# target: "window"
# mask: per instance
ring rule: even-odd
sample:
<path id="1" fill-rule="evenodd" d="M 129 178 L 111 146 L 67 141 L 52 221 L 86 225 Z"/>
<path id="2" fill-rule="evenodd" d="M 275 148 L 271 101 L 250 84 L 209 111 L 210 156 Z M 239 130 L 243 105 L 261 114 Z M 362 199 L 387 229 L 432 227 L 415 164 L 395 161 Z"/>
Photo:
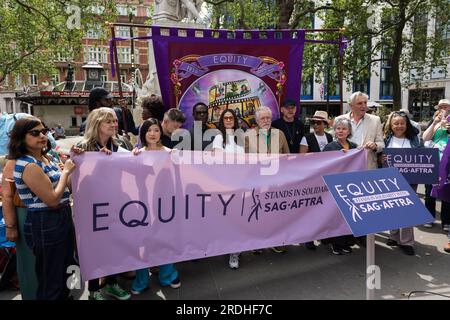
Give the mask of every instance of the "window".
<path id="1" fill-rule="evenodd" d="M 118 26 L 116 29 L 116 36 L 122 38 L 129 38 L 131 34 L 130 33 L 130 28 L 128 27 L 122 26 Z"/>
<path id="2" fill-rule="evenodd" d="M 73 61 L 73 54 L 69 53 L 67 53 L 57 52 L 54 56 L 54 61 L 59 62 L 66 62 Z"/>
<path id="3" fill-rule="evenodd" d="M 428 13 L 424 12 L 425 13 L 419 13 L 415 15 L 413 24 L 412 33 L 413 41 L 412 58 L 414 61 L 423 60 L 425 59 L 427 46 L 427 33 L 428 17 Z"/>
<path id="4" fill-rule="evenodd" d="M 103 14 L 103 13 L 105 9 L 103 6 L 95 5 L 96 6 L 92 5 L 94 6 L 90 6 L 88 11 L 94 14 Z"/>
<path id="5" fill-rule="evenodd" d="M 98 28 L 93 27 L 95 28 L 90 28 L 86 33 L 86 38 L 91 39 L 101 39 L 103 35 L 103 31 L 100 28 L 96 27 Z"/>
<path id="6" fill-rule="evenodd" d="M 312 75 L 308 76 L 303 76 L 302 79 L 301 98 L 303 100 L 312 100 L 313 98 L 313 82 L 314 76 Z"/>
<path id="7" fill-rule="evenodd" d="M 125 48 L 121 47 L 123 48 L 117 48 L 117 51 L 119 63 L 131 63 L 131 48 Z"/>
<path id="8" fill-rule="evenodd" d="M 77 117 L 73 116 L 71 118 L 71 126 L 73 127 L 77 127 Z"/>
<path id="9" fill-rule="evenodd" d="M 117 8 L 118 14 L 122 16 L 129 16 L 130 14 L 134 16 L 136 16 L 137 12 L 137 7 L 135 6 L 128 6 L 118 5 Z"/>
<path id="10" fill-rule="evenodd" d="M 108 63 L 107 56 L 107 51 L 105 47 L 100 47 L 88 46 L 84 48 L 84 62 L 94 61 L 98 63 Z"/>
<path id="11" fill-rule="evenodd" d="M 54 85 L 54 86 L 60 83 L 60 75 L 58 74 L 53 74 L 52 77 L 52 85 Z"/>
<path id="12" fill-rule="evenodd" d="M 370 78 L 368 78 L 354 77 L 353 84 L 353 92 L 359 91 L 367 94 L 370 95 Z"/>
<path id="13" fill-rule="evenodd" d="M 82 123 L 86 121 L 87 117 L 83 116 L 82 118 L 81 116 Z"/>
<path id="14" fill-rule="evenodd" d="M 382 67 L 381 69 L 381 73 L 380 82 L 381 80 L 380 87 L 380 99 L 385 100 L 387 100 L 392 99 L 393 93 L 392 75 L 391 71 L 391 67 Z"/>
<path id="15" fill-rule="evenodd" d="M 437 66 L 432 69 L 431 75 L 431 79 L 441 79 L 445 78 L 446 74 L 446 66 Z"/>
<path id="16" fill-rule="evenodd" d="M 104 82 L 109 81 L 107 79 L 107 75 L 103 74 L 101 76 L 101 81 Z"/>
<path id="17" fill-rule="evenodd" d="M 444 47 L 441 52 L 441 56 L 450 56 L 450 23 L 443 19 L 442 17 L 438 16 L 436 22 L 436 36 L 441 37 L 441 38 L 444 42 Z"/>
<path id="18" fill-rule="evenodd" d="M 120 77 L 120 79 L 122 83 L 126 82 L 126 74 L 121 74 Z"/>
<path id="19" fill-rule="evenodd" d="M 119 63 L 128 63 L 128 64 L 132 63 L 131 50 L 131 48 L 127 47 L 123 47 L 121 48 L 117 48 L 117 52 L 119 61 Z M 134 54 L 135 59 L 135 63 L 138 63 L 139 52 L 136 48 L 135 50 L 135 56 Z"/>
<path id="20" fill-rule="evenodd" d="M 22 86 L 22 76 L 20 75 L 16 75 L 15 80 L 15 87 L 17 88 L 21 86 Z"/>
<path id="21" fill-rule="evenodd" d="M 36 74 L 30 74 L 29 77 L 29 85 L 33 86 L 37 86 L 38 85 L 37 76 Z"/>

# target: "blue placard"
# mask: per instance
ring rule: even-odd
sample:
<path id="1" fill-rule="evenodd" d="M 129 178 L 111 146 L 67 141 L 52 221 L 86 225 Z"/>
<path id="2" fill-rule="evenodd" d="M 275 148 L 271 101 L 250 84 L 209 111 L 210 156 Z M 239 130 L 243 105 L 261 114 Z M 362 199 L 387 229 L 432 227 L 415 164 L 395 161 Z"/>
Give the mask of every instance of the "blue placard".
<path id="1" fill-rule="evenodd" d="M 386 158 L 384 163 L 384 167 L 390 167 L 397 168 L 400 172 L 410 184 L 436 184 L 439 180 L 439 150 L 436 148 L 385 148 L 384 151 Z"/>
<path id="2" fill-rule="evenodd" d="M 397 169 L 391 168 L 380 169 L 330 175 L 322 176 L 329 190 L 332 194 L 347 223 L 355 236 L 360 236 L 373 233 L 424 224 L 435 221 L 434 219 L 405 179 Z"/>

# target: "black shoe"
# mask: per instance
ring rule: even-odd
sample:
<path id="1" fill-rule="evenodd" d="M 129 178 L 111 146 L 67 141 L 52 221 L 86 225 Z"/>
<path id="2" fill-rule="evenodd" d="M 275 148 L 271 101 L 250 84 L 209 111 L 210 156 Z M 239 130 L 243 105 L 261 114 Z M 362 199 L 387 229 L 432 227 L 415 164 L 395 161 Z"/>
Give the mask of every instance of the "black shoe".
<path id="1" fill-rule="evenodd" d="M 343 246 L 342 248 L 342 252 L 346 253 L 350 253 L 352 252 L 352 248 L 351 247 L 346 245 L 347 246 Z"/>
<path id="2" fill-rule="evenodd" d="M 388 241 L 387 239 L 386 245 L 391 246 L 398 246 L 398 245 L 397 241 L 390 239 Z"/>
<path id="3" fill-rule="evenodd" d="M 401 245 L 400 247 L 406 255 L 414 256 L 415 255 L 415 251 L 413 247 L 414 246 L 407 245 Z"/>
<path id="4" fill-rule="evenodd" d="M 307 242 L 306 241 L 305 246 L 308 250 L 312 250 L 312 251 L 316 250 L 316 247 L 313 241 L 309 242 Z"/>
<path id="5" fill-rule="evenodd" d="M 332 253 L 335 255 L 342 255 L 343 253 L 342 249 L 337 245 L 333 245 L 333 244 L 331 245 Z"/>

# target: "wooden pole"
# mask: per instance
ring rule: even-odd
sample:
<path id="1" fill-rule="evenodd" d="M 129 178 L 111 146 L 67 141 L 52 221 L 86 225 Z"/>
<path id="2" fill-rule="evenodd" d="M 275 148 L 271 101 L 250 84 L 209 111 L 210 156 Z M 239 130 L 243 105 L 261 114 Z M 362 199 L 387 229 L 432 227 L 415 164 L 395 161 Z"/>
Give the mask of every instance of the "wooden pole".
<path id="1" fill-rule="evenodd" d="M 116 74 L 119 90 L 119 97 L 121 101 L 123 98 L 123 93 L 121 80 L 120 75 L 120 66 L 119 62 L 118 57 L 116 42 L 115 40 L 112 41 L 113 47 L 113 49 L 114 61 L 111 61 L 111 64 L 115 63 Z M 126 121 L 126 114 L 124 108 L 121 107 L 122 113 L 122 120 L 123 128 L 126 134 L 128 133 L 128 129 Z M 115 28 L 114 24 L 110 24 L 111 32 L 111 36 L 113 40 L 115 37 Z"/>

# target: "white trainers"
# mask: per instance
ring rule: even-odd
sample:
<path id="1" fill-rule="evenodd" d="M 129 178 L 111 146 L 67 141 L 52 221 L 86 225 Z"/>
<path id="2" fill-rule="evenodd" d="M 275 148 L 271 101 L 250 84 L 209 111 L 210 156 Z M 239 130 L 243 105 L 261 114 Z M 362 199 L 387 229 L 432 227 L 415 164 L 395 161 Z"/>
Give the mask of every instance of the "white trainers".
<path id="1" fill-rule="evenodd" d="M 232 269 L 238 269 L 239 267 L 239 253 L 234 253 L 229 255 L 229 267 Z"/>

